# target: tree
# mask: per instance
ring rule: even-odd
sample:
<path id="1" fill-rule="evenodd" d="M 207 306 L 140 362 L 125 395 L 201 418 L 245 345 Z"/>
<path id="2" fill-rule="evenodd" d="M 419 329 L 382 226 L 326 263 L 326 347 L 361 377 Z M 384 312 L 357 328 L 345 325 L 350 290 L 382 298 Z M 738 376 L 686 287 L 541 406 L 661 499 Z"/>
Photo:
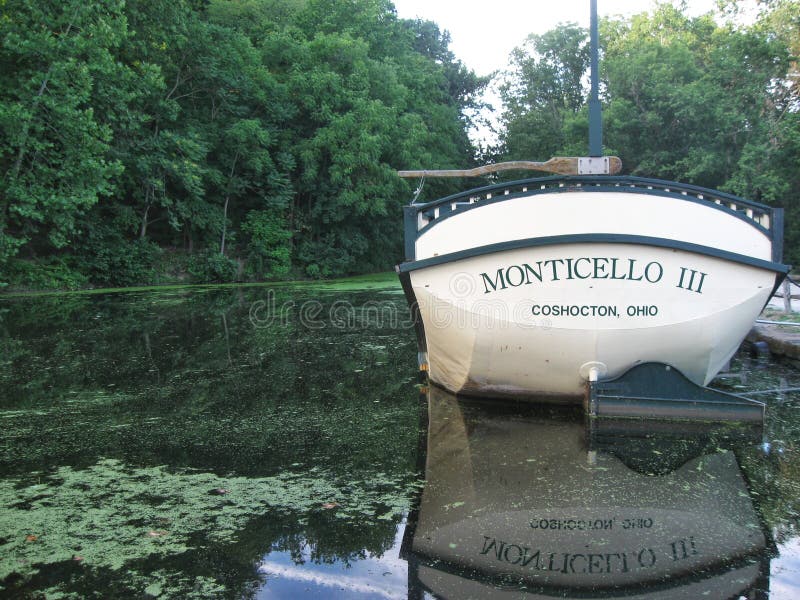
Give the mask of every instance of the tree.
<path id="1" fill-rule="evenodd" d="M 296 19 L 298 30 L 265 41 L 262 47 L 271 67 L 294 100 L 297 111 L 289 123 L 296 167 L 293 177 L 295 195 L 290 213 L 296 259 L 307 275 L 324 276 L 370 271 L 388 267 L 401 255 L 400 206 L 411 197 L 411 188 L 394 174 L 398 168 L 462 165 L 471 161 L 473 152 L 466 134 L 464 110 L 485 82 L 459 69 L 446 49 L 446 40 L 431 26 L 426 44 L 420 46 L 420 22 L 398 21 L 387 3 L 379 1 L 340 3 L 321 0 L 309 3 Z"/>
<path id="2" fill-rule="evenodd" d="M 653 14 L 636 16 L 628 27 L 615 28 L 607 37 L 604 68 L 607 77 L 609 102 L 607 117 L 608 143 L 622 152 L 623 162 L 633 173 L 687 181 L 710 187 L 723 187 L 734 175 L 744 147 L 760 135 L 757 124 L 764 118 L 772 82 L 781 75 L 783 59 L 778 47 L 767 37 L 754 30 L 736 29 L 731 25 L 718 26 L 710 16 L 687 18 L 671 5 L 662 5 Z"/>
<path id="3" fill-rule="evenodd" d="M 710 15 L 690 18 L 670 4 L 659 5 L 652 14 L 635 15 L 631 20 L 604 20 L 601 24 L 604 125 L 606 147 L 621 156 L 625 170 L 633 174 L 686 181 L 710 187 L 730 187 L 736 179 L 744 149 L 770 138 L 764 127 L 773 117 L 776 83 L 787 72 L 788 54 L 775 38 L 756 28 L 736 28 L 732 24 L 718 25 Z M 584 84 L 588 63 L 585 31 L 564 24 L 542 36 L 534 36 L 511 56 L 516 69 L 503 89 L 505 131 L 502 141 L 508 158 L 531 158 L 582 150 L 586 139 L 586 90 Z"/>
<path id="4" fill-rule="evenodd" d="M 93 100 L 98 90 L 113 87 L 113 81 L 127 81 L 127 68 L 115 60 L 114 52 L 129 36 L 122 0 L 108 0 L 102 3 L 88 4 L 75 0 L 60 2 L 30 2 L 11 0 L 0 5 L 0 66 L 3 76 L 0 86 L 0 260 L 1 267 L 25 245 L 29 254 L 53 252 L 66 246 L 82 217 L 100 196 L 113 193 L 113 179 L 121 173 L 122 164 L 108 155 L 112 136 L 111 129 L 96 112 Z"/>
<path id="5" fill-rule="evenodd" d="M 762 4 L 763 9 L 758 20 L 752 28 L 753 33 L 768 41 L 773 51 L 773 59 L 778 74 L 770 81 L 760 118 L 753 123 L 759 134 L 750 139 L 743 149 L 736 174 L 728 182 L 729 190 L 786 208 L 785 261 L 797 264 L 800 259 L 800 72 L 798 68 L 797 57 L 800 50 L 800 3 L 795 0 L 768 0 Z M 735 12 L 738 3 L 733 2 L 728 7 Z"/>
<path id="6" fill-rule="evenodd" d="M 500 91 L 504 107 L 502 119 L 506 125 L 500 139 L 509 160 L 545 160 L 554 155 L 567 153 L 566 148 L 574 146 L 575 141 L 566 125 L 584 108 L 587 91 L 582 83 L 589 65 L 588 31 L 573 24 L 564 24 L 542 35 L 531 35 L 522 47 L 515 49 L 511 56 L 512 71 L 508 73 Z"/>
<path id="7" fill-rule="evenodd" d="M 196 277 L 287 276 L 290 266 L 303 275 L 330 276 L 389 268 L 401 255 L 400 206 L 411 197 L 411 185 L 394 174 L 403 168 L 465 166 L 475 159 L 466 129 L 486 79 L 477 77 L 450 53 L 448 35 L 430 22 L 399 20 L 389 0 L 171 0 L 109 0 L 86 7 L 72 0 L 63 3 L 11 0 L 0 5 L 1 65 L 6 75 L 0 83 L 0 167 L 0 265 L 21 254 L 29 261 L 55 257 L 95 284 L 146 282 L 154 277 L 156 257 L 183 247 Z M 448 191 L 452 182 L 429 185 L 434 192 Z M 250 258 L 261 266 L 242 265 Z"/>

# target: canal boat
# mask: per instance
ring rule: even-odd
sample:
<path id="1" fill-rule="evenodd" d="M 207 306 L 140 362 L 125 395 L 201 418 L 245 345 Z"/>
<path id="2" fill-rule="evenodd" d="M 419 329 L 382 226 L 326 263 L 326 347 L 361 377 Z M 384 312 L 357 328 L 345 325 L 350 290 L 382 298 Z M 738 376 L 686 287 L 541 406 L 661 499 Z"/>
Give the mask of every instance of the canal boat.
<path id="1" fill-rule="evenodd" d="M 554 158 L 546 162 L 503 163 L 465 171 L 399 171 L 401 177 L 458 177 L 484 175 L 508 169 L 532 169 L 556 174 L 487 185 L 428 202 L 414 201 L 404 208 L 405 261 L 396 267 L 417 325 L 420 369 L 427 371 L 431 381 L 455 393 L 485 396 L 533 397 L 564 402 L 582 401 L 593 383 L 619 379 L 638 365 L 655 364 L 677 371 L 695 386 L 705 386 L 729 361 L 789 269 L 782 262 L 783 210 L 715 190 L 677 182 L 620 175 L 621 163 L 617 157 L 602 156 L 602 131 L 597 93 L 597 4 L 592 0 L 592 88 L 589 157 Z"/>
<path id="2" fill-rule="evenodd" d="M 588 379 L 616 378 L 639 364 L 656 362 L 671 366 L 696 385 L 705 386 L 730 359 L 788 270 L 781 262 L 782 210 L 697 186 L 634 177 L 581 175 L 529 179 L 479 188 L 432 202 L 406 206 L 406 260 L 397 269 L 418 323 L 420 364 L 434 382 L 453 392 L 485 396 L 538 396 L 568 400 L 582 397 Z"/>
<path id="3" fill-rule="evenodd" d="M 512 597 L 539 598 L 727 598 L 751 597 L 760 589 L 768 589 L 770 539 L 749 495 L 747 485 L 733 449 L 760 441 L 760 429 L 717 424 L 667 425 L 656 431 L 638 428 L 638 420 L 620 420 L 612 429 L 588 430 L 581 416 L 532 405 L 477 402 L 458 398 L 433 386 L 428 392 L 428 422 L 425 464 L 425 486 L 405 533 L 401 554 L 409 563 L 409 579 L 415 598 L 429 592 L 438 598 L 501 598 Z"/>

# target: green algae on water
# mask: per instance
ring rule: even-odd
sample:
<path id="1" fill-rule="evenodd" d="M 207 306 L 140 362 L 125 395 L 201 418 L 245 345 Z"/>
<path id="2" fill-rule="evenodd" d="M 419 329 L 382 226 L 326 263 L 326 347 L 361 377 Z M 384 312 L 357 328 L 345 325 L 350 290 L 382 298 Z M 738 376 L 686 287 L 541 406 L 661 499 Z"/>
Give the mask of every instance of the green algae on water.
<path id="1" fill-rule="evenodd" d="M 340 292 L 313 285 L 227 287 L 131 293 L 48 296 L 0 300 L 0 572 L 0 596 L 63 598 L 240 598 L 264 582 L 257 565 L 270 553 L 284 553 L 303 562 L 350 564 L 366 554 L 377 556 L 391 548 L 417 486 L 418 394 L 413 385 L 415 371 L 413 330 L 395 325 L 408 316 L 402 296 L 387 298 L 396 321 L 377 320 L 372 311 L 374 292 Z M 291 307 L 285 318 L 253 320 L 253 308 L 274 297 L 276 309 Z M 328 317 L 335 302 L 346 302 L 354 317 L 342 327 Z M 301 306 L 313 300 L 323 309 L 313 326 L 303 322 Z"/>
<path id="2" fill-rule="evenodd" d="M 310 473 L 285 473 L 270 477 L 224 477 L 202 472 L 172 472 L 167 467 L 131 468 L 117 460 L 105 459 L 86 469 L 60 468 L 31 485 L 20 485 L 19 480 L 7 479 L 0 481 L 0 536 L 3 558 L 0 562 L 0 582 L 15 574 L 27 579 L 54 564 L 78 560 L 82 569 L 124 570 L 128 565 L 148 559 L 178 555 L 208 544 L 233 544 L 249 522 L 261 518 L 291 518 L 302 522 L 326 512 L 326 518 L 362 524 L 371 520 L 399 520 L 409 511 L 409 501 L 416 484 L 412 473 L 390 475 L 381 473 L 366 480 L 342 480 L 339 476 L 322 471 Z"/>

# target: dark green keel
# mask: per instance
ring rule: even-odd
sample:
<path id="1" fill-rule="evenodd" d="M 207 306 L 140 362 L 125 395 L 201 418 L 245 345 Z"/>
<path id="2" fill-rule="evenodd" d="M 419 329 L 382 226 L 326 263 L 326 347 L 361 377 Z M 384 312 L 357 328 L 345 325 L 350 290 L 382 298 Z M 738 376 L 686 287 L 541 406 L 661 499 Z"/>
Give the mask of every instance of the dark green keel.
<path id="1" fill-rule="evenodd" d="M 662 363 L 645 363 L 634 367 L 616 379 L 589 383 L 587 394 L 587 413 L 592 418 L 636 418 L 674 420 L 729 421 L 760 423 L 764 419 L 765 404 L 758 401 L 696 385 L 676 369 Z"/>

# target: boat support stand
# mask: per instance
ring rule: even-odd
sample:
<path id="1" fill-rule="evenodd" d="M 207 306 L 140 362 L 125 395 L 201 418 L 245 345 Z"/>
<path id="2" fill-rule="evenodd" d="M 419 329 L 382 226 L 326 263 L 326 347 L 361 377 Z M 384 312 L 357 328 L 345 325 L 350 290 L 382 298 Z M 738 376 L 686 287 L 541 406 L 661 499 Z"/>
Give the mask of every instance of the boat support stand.
<path id="1" fill-rule="evenodd" d="M 596 375 L 597 371 L 589 369 L 593 376 L 587 377 L 587 387 L 585 406 L 589 418 L 628 418 L 703 421 L 731 421 L 751 423 L 763 423 L 765 408 L 764 403 L 737 395 L 696 385 L 676 369 L 661 363 L 644 363 L 634 367 L 615 379 L 601 381 Z"/>

